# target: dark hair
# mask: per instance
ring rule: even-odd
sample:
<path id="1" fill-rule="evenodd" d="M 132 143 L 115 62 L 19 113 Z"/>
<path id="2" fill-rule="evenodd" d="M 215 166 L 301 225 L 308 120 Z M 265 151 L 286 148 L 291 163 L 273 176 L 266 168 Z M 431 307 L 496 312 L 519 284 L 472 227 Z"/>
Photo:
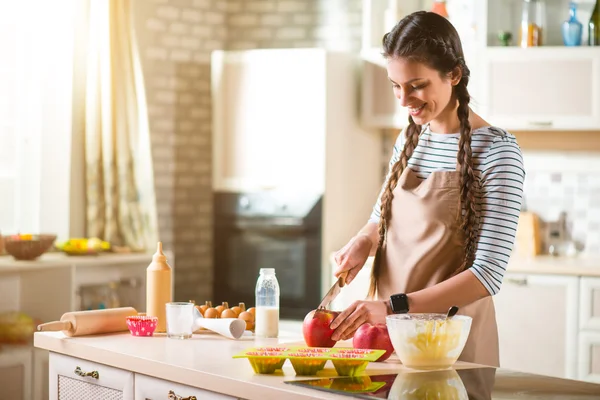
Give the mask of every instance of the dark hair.
<path id="1" fill-rule="evenodd" d="M 478 189 L 472 161 L 471 140 L 472 131 L 469 121 L 469 108 L 470 96 L 467 89 L 470 72 L 465 62 L 463 51 L 459 36 L 453 25 L 445 18 L 433 12 L 418 11 L 406 16 L 395 25 L 392 30 L 383 37 L 383 56 L 389 59 L 401 58 L 422 63 L 438 71 L 445 79 L 456 67 L 460 69 L 462 78 L 452 91 L 458 103 L 457 113 L 460 123 L 460 136 L 457 162 L 461 168 L 460 191 L 460 201 L 465 212 L 461 222 L 461 228 L 464 233 L 465 258 L 454 274 L 464 271 L 473 262 L 476 244 L 478 217 L 475 198 Z M 393 165 L 389 179 L 381 198 L 381 215 L 378 227 L 379 239 L 371 276 L 369 296 L 373 297 L 377 290 L 377 280 L 380 274 L 381 250 L 384 245 L 388 221 L 391 217 L 391 205 L 393 197 L 393 191 L 418 142 L 422 127 L 416 124 L 409 115 L 409 124 L 406 131 L 406 141 L 399 160 Z"/>

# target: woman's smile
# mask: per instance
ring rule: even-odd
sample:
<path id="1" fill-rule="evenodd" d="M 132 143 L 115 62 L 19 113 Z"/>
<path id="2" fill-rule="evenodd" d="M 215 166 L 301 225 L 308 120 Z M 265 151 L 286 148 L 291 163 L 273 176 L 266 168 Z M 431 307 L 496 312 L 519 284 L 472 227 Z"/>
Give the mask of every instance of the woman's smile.
<path id="1" fill-rule="evenodd" d="M 408 110 L 411 116 L 416 117 L 420 115 L 423 111 L 427 103 L 423 103 L 422 105 L 418 106 L 410 106 L 409 105 Z"/>

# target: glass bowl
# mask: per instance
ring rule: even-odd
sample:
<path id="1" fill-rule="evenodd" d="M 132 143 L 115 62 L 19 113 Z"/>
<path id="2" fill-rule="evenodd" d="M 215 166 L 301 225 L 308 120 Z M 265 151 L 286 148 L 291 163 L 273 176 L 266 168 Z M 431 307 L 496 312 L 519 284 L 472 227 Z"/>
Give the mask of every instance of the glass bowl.
<path id="1" fill-rule="evenodd" d="M 394 314 L 386 317 L 386 323 L 392 344 L 401 362 L 408 368 L 426 370 L 449 368 L 455 363 L 463 350 L 470 332 L 472 317 L 461 315 L 456 315 L 447 321 L 445 314 L 422 313 L 424 314 Z"/>

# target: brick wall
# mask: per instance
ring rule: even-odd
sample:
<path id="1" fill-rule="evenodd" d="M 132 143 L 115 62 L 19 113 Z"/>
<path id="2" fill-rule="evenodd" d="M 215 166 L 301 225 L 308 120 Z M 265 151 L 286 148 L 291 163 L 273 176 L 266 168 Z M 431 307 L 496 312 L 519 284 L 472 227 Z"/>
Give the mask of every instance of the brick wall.
<path id="1" fill-rule="evenodd" d="M 136 29 L 146 82 L 158 205 L 160 237 L 165 247 L 175 253 L 175 300 L 195 299 L 198 303 L 211 298 L 212 272 L 211 138 L 210 51 L 223 48 L 232 49 L 311 47 L 322 47 L 341 50 L 356 50 L 360 49 L 361 21 L 361 0 L 137 0 L 135 6 Z"/>
<path id="2" fill-rule="evenodd" d="M 137 0 L 135 12 L 137 34 L 146 84 L 155 174 L 160 235 L 165 247 L 173 251 L 175 256 L 175 300 L 195 299 L 199 301 L 210 294 L 212 282 L 211 241 L 211 147 L 210 54 L 212 50 L 223 48 L 226 35 L 225 22 L 225 2 L 218 0 Z"/>
<path id="3" fill-rule="evenodd" d="M 277 48 L 320 47 L 331 49 L 358 51 L 360 47 L 361 37 L 361 20 L 362 0 L 228 0 L 227 26 L 228 30 L 227 49 Z"/>

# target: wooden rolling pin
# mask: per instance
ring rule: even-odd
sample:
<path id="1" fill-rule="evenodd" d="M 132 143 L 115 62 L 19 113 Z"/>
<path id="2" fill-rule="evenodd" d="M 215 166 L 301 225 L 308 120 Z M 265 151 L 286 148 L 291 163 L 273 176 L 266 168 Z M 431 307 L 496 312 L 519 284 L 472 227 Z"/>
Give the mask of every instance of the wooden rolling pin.
<path id="1" fill-rule="evenodd" d="M 128 327 L 126 321 L 126 317 L 139 314 L 133 307 L 122 307 L 120 308 L 115 308 L 96 310 L 69 312 L 62 315 L 60 321 L 50 322 L 38 325 L 38 331 L 61 331 L 67 336 L 71 337 L 124 331 L 128 331 Z"/>

